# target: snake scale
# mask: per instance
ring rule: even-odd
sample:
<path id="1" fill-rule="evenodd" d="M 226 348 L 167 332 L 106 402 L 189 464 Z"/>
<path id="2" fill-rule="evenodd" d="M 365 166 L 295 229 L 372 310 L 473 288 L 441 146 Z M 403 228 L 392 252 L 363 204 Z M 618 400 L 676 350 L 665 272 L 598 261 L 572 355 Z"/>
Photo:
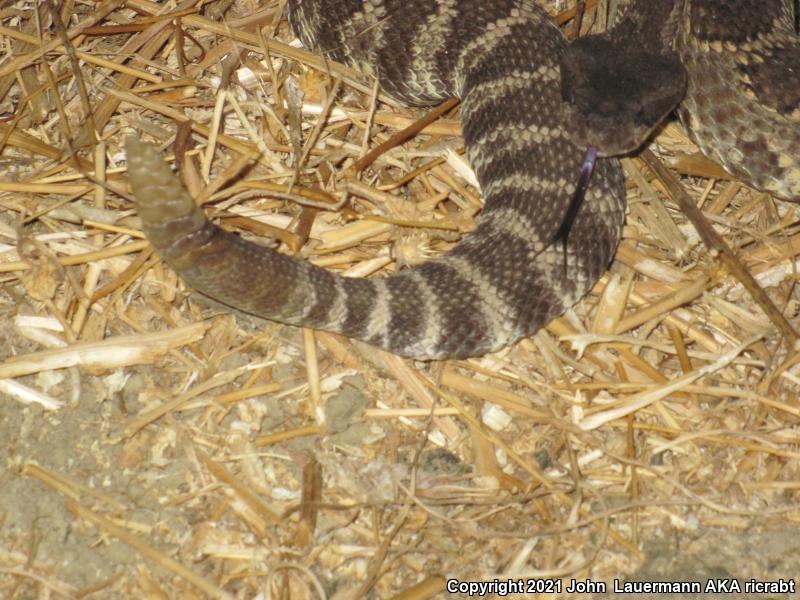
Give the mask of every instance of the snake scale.
<path id="1" fill-rule="evenodd" d="M 541 7 L 531 0 L 288 0 L 289 22 L 304 45 L 376 76 L 385 92 L 411 105 L 431 105 L 453 95 L 461 99 L 460 115 L 468 156 L 486 199 L 474 231 L 444 255 L 384 278 L 346 278 L 245 240 L 210 223 L 151 145 L 130 138 L 127 143 L 129 175 L 145 232 L 161 257 L 194 289 L 224 304 L 276 321 L 337 332 L 405 356 L 427 359 L 462 358 L 496 350 L 539 329 L 585 294 L 608 266 L 620 237 L 625 208 L 623 174 L 616 158 L 601 159 L 563 245 L 554 242 L 575 189 L 585 144 L 597 145 L 605 155 L 633 150 L 682 96 L 679 115 L 701 150 L 748 183 L 786 199 L 800 199 L 800 55 L 791 0 L 627 0 L 618 23 L 607 35 L 585 37 L 571 47 Z M 638 88 L 643 72 L 655 81 L 655 89 L 673 88 L 665 102 Z M 669 73 L 669 84 L 657 80 L 660 72 Z M 627 73 L 621 63 L 632 57 Z"/>

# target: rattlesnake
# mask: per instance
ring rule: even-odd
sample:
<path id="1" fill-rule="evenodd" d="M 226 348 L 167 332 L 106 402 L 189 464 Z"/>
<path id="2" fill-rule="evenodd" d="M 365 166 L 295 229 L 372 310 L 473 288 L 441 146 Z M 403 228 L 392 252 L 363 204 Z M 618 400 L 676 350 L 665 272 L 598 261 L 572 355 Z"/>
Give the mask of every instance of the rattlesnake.
<path id="1" fill-rule="evenodd" d="M 461 98 L 461 121 L 469 158 L 486 202 L 474 231 L 445 255 L 385 278 L 349 279 L 255 244 L 211 225 L 152 147 L 132 138 L 127 142 L 129 175 L 145 232 L 160 255 L 191 287 L 220 302 L 272 320 L 342 333 L 405 356 L 430 359 L 467 357 L 493 351 L 534 332 L 585 294 L 607 267 L 619 239 L 625 210 L 623 176 L 616 159 L 600 159 L 585 197 L 562 243 L 554 243 L 576 186 L 584 144 L 598 145 L 610 154 L 635 148 L 686 90 L 679 114 L 702 150 L 752 185 L 788 199 L 800 198 L 800 56 L 790 0 L 628 0 L 619 25 L 603 38 L 591 37 L 570 47 L 542 8 L 528 0 L 288 0 L 289 21 L 304 45 L 376 76 L 385 92 L 410 104 L 434 104 L 453 94 Z M 661 87 L 661 71 L 668 73 L 666 101 L 651 93 Z M 652 71 L 655 85 L 645 92 L 626 88 L 646 85 Z M 623 77 L 617 71 L 630 56 L 632 65 Z M 657 66 L 646 67 L 648 52 Z"/>

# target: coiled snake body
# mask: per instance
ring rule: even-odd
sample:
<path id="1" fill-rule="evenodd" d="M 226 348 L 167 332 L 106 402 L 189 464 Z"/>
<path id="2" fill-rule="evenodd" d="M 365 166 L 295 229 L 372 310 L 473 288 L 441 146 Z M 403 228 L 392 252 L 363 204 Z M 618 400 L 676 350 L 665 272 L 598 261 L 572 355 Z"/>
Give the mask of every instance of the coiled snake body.
<path id="1" fill-rule="evenodd" d="M 589 100 L 587 110 L 580 107 L 601 77 L 567 75 L 573 68 L 582 69 L 580 47 L 572 55 L 562 34 L 532 0 L 288 0 L 290 24 L 306 46 L 375 74 L 386 92 L 411 104 L 431 104 L 453 95 L 461 98 L 461 122 L 469 157 L 486 201 L 475 231 L 445 255 L 387 278 L 349 279 L 245 241 L 210 224 L 151 146 L 132 139 L 128 141 L 129 173 L 146 234 L 165 261 L 193 288 L 223 303 L 272 320 L 339 332 L 405 356 L 434 359 L 481 355 L 534 332 L 585 294 L 606 268 L 617 245 L 624 216 L 623 175 L 616 159 L 601 159 L 564 245 L 553 243 L 574 189 L 585 142 L 627 151 L 644 140 L 616 140 L 629 122 L 637 137 L 649 133 L 663 114 L 651 114 L 647 92 L 638 101 L 623 88 L 623 116 L 617 116 L 613 100 Z M 687 94 L 680 113 L 702 150 L 753 185 L 786 198 L 800 198 L 800 81 L 800 62 L 790 3 L 782 0 L 630 0 L 616 29 L 625 55 L 637 48 L 679 58 L 688 75 L 672 87 Z"/>

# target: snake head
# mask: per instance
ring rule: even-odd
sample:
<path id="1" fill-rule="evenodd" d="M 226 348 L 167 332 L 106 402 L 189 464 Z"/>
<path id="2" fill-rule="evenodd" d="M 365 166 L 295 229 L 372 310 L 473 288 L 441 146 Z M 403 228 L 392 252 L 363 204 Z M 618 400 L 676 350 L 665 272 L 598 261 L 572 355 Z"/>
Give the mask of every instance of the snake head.
<path id="1" fill-rule="evenodd" d="M 569 45 L 561 58 L 561 88 L 564 105 L 564 125 L 574 143 L 580 147 L 595 146 L 601 156 L 613 156 L 631 153 L 644 144 L 648 137 L 661 122 L 681 102 L 686 90 L 686 73 L 676 54 L 654 52 L 615 42 L 602 35 L 593 35 L 580 38 Z"/>

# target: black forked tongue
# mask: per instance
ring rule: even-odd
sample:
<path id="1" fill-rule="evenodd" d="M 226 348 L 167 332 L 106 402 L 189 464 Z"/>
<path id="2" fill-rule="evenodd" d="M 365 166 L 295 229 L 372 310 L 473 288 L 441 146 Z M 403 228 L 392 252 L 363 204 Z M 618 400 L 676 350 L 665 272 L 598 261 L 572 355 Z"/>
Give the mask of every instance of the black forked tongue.
<path id="1" fill-rule="evenodd" d="M 574 224 L 581 206 L 584 201 L 586 194 L 595 166 L 598 154 L 597 148 L 593 146 L 588 146 L 582 162 L 579 177 L 574 191 L 561 224 L 554 237 L 553 242 L 561 245 L 563 253 L 564 263 L 564 274 L 567 275 L 568 259 L 567 251 L 568 247 L 569 235 Z"/>

